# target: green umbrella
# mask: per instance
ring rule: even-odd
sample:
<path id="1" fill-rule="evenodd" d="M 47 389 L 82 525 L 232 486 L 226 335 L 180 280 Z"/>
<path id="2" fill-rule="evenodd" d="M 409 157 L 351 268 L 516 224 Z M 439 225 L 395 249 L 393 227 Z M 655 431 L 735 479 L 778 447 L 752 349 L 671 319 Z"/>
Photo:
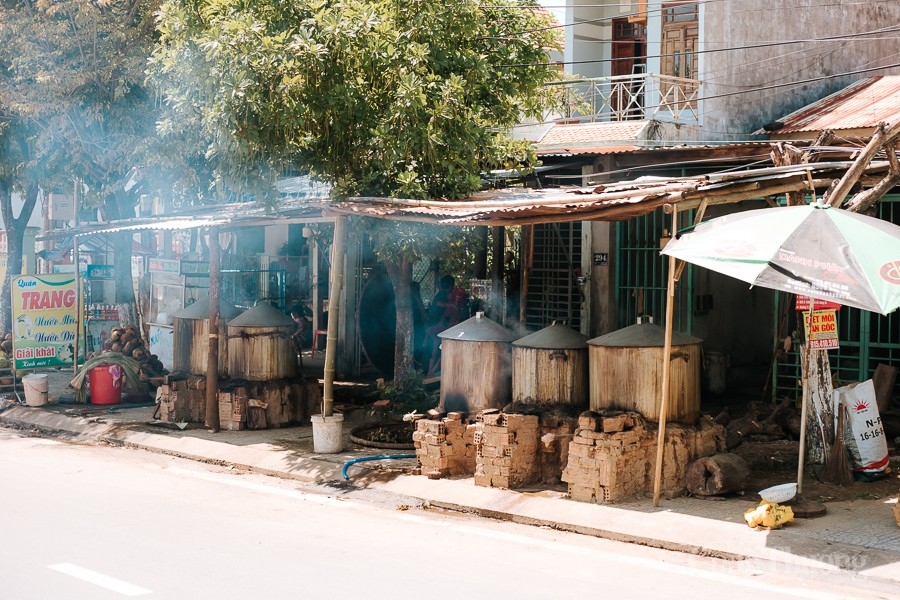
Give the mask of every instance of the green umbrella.
<path id="1" fill-rule="evenodd" d="M 762 209 L 733 214 L 708 221 L 668 243 L 662 253 L 747 282 L 753 285 L 833 302 L 887 315 L 900 306 L 900 227 L 879 219 L 816 203 L 811 205 Z"/>
<path id="2" fill-rule="evenodd" d="M 846 305 L 886 315 L 900 307 L 900 227 L 884 221 L 815 202 L 811 205 L 782 207 L 741 212 L 713 219 L 670 241 L 661 253 L 745 281 L 753 285 Z M 804 377 L 801 413 L 800 455 L 798 469 L 798 491 L 802 490 L 802 476 L 805 448 L 808 386 Z"/>

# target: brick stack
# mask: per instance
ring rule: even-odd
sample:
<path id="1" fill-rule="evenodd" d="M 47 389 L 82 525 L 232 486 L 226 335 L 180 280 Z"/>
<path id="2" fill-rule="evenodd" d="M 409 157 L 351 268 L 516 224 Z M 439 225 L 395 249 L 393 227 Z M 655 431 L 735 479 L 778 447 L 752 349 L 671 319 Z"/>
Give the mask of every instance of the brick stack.
<path id="1" fill-rule="evenodd" d="M 183 381 L 173 381 L 157 388 L 157 399 L 160 404 L 160 419 L 165 422 L 202 422 L 205 418 L 205 380 L 201 385 L 195 380 Z"/>
<path id="2" fill-rule="evenodd" d="M 568 462 L 569 443 L 573 436 L 577 423 L 575 419 L 571 417 L 560 418 L 544 414 L 540 418 L 540 442 L 538 448 L 538 456 L 540 472 L 540 482 L 552 486 L 558 486 L 561 482 L 561 475 Z"/>
<path id="3" fill-rule="evenodd" d="M 569 445 L 568 463 L 561 479 L 568 484 L 569 496 L 578 501 L 610 502 L 643 493 L 649 455 L 643 442 L 648 439 L 643 418 L 636 413 L 624 413 L 604 417 L 598 413 L 589 411 L 579 417 L 576 433 Z"/>
<path id="4" fill-rule="evenodd" d="M 569 446 L 569 458 L 562 480 L 568 484 L 569 495 L 575 500 L 602 503 L 609 503 L 653 492 L 658 431 L 648 428 L 642 416 L 633 412 L 606 415 L 589 411 L 579 416 L 577 432 Z M 698 458 L 724 450 L 724 429 L 705 417 L 697 427 L 674 424 L 667 427 L 666 443 L 664 452 L 661 488 L 668 493 L 676 493 L 682 489 L 682 480 L 690 464 Z"/>
<path id="5" fill-rule="evenodd" d="M 541 476 L 538 452 L 539 434 L 539 417 L 534 415 L 504 414 L 495 409 L 484 410 L 480 417 L 480 431 L 476 431 L 477 459 L 476 457 L 475 484 L 486 487 L 517 488 L 536 482 Z"/>
<path id="6" fill-rule="evenodd" d="M 468 423 L 463 417 L 463 413 L 451 412 L 445 418 L 438 420 L 424 419 L 417 421 L 413 437 L 419 466 L 418 471 L 434 479 L 446 476 L 470 475 L 475 472 L 475 435 L 476 425 Z"/>
<path id="7" fill-rule="evenodd" d="M 237 386 L 220 380 L 221 389 L 218 396 L 218 404 L 220 427 L 224 430 L 240 430 L 248 428 L 248 408 L 264 411 L 264 415 L 257 414 L 255 427 L 277 428 L 290 423 L 308 422 L 310 416 L 320 404 L 321 392 L 316 380 L 299 381 L 279 380 L 272 382 L 251 382 Z M 172 381 L 157 388 L 157 399 L 160 404 L 160 419 L 165 422 L 192 422 L 201 423 L 205 422 L 206 380 L 202 377 L 192 377 L 186 380 Z M 248 405 L 250 399 L 257 400 Z"/>

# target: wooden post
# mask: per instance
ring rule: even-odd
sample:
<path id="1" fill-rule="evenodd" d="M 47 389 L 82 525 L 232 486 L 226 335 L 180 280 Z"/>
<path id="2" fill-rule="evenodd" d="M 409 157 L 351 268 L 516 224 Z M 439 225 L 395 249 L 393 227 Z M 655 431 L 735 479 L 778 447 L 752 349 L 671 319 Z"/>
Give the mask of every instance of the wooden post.
<path id="1" fill-rule="evenodd" d="M 219 240 L 218 231 L 210 228 L 209 237 L 209 257 L 210 261 L 209 274 L 209 323 L 208 328 L 209 338 L 206 385 L 205 425 L 213 432 L 218 432 L 220 428 L 218 400 L 219 327 L 219 303 L 220 281 L 221 251 Z"/>
<path id="2" fill-rule="evenodd" d="M 343 272 L 345 237 L 345 223 L 346 217 L 340 216 L 335 218 L 334 237 L 332 249 L 331 278 L 329 290 L 329 314 L 327 332 L 324 369 L 323 400 L 322 417 L 331 417 L 333 413 L 333 403 L 334 399 L 333 386 L 335 374 L 335 363 L 337 336 L 339 326 L 340 304 L 340 299 L 343 281 Z"/>
<path id="3" fill-rule="evenodd" d="M 79 267 L 79 261 L 80 259 L 78 249 L 79 243 L 77 235 L 73 235 L 73 260 L 75 267 L 74 273 L 76 286 L 77 309 L 79 313 L 77 316 L 74 347 L 73 372 L 77 374 L 79 365 L 79 347 L 81 342 L 82 330 L 85 330 L 84 336 L 86 340 L 86 335 L 87 325 L 85 321 L 85 308 L 82 295 L 82 288 Z M 77 217 L 77 200 L 76 202 L 76 219 Z"/>
<path id="4" fill-rule="evenodd" d="M 528 294 L 533 258 L 534 234 L 534 225 L 524 225 L 522 232 L 522 241 L 523 245 L 522 252 L 521 276 L 520 289 L 520 308 L 519 321 L 522 326 L 526 325 L 527 315 L 527 306 Z"/>
<path id="5" fill-rule="evenodd" d="M 670 381 L 670 370 L 674 308 L 675 266 L 676 260 L 673 256 L 668 256 L 668 277 L 666 303 L 666 315 L 663 360 L 662 385 L 659 414 L 657 448 L 654 481 L 653 506 L 658 508 L 660 495 L 666 430 L 666 422 Z M 677 231 L 677 206 L 674 206 L 672 231 L 674 236 Z"/>
<path id="6" fill-rule="evenodd" d="M 490 309 L 493 316 L 498 323 L 505 323 L 504 302 L 504 286 L 505 264 L 505 227 L 499 226 L 497 227 L 492 227 L 493 239 L 493 245 L 492 250 L 493 258 L 490 271 L 491 286 L 490 301 Z M 470 315 L 463 315 L 466 318 Z"/>

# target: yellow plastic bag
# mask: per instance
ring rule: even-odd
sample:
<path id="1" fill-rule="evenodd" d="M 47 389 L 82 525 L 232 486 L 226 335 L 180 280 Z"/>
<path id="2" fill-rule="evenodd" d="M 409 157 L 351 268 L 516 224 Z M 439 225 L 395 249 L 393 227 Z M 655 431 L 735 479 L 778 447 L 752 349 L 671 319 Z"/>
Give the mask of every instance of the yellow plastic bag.
<path id="1" fill-rule="evenodd" d="M 762 527 L 776 529 L 794 520 L 793 510 L 789 507 L 765 501 L 761 501 L 759 505 L 755 508 L 748 509 L 744 514 L 744 519 L 750 527 Z"/>

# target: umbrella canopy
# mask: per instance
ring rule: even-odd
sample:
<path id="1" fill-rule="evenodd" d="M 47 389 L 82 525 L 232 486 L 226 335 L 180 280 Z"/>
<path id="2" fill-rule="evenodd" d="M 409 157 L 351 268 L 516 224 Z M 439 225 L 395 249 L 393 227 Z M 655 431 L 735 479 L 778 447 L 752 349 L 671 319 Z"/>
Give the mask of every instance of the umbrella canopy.
<path id="1" fill-rule="evenodd" d="M 885 221 L 814 202 L 810 205 L 782 207 L 748 211 L 713 219 L 669 242 L 662 253 L 759 286 L 850 306 L 887 315 L 900 306 L 900 227 Z"/>

